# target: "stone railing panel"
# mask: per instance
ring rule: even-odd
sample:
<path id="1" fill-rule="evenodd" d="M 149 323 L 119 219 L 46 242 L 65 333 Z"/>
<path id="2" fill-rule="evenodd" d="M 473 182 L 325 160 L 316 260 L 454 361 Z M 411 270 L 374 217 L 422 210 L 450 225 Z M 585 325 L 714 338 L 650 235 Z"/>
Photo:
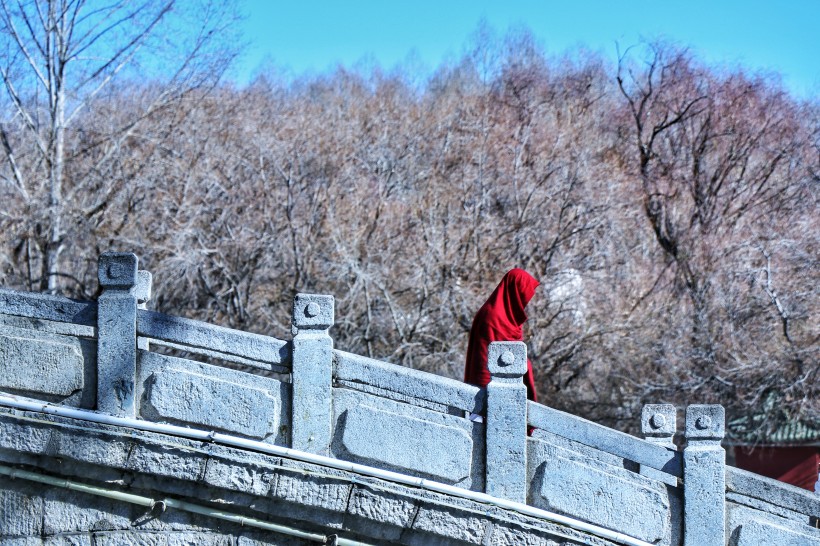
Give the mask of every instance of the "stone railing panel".
<path id="1" fill-rule="evenodd" d="M 287 342 L 270 337 L 226 328 L 195 320 L 172 316 L 140 309 L 137 314 L 137 335 L 152 339 L 152 343 L 262 369 L 280 373 L 289 372 L 290 352 Z"/>
<path id="2" fill-rule="evenodd" d="M 21 292 L 5 289 L 0 289 L 0 313 L 5 314 L 60 322 L 64 322 L 89 326 L 97 326 L 97 302 L 78 301 L 59 296 Z"/>
<path id="3" fill-rule="evenodd" d="M 733 467 L 726 467 L 726 490 L 727 534 L 730 544 L 740 546 L 748 546 L 754 544 L 820 546 L 820 531 L 817 527 L 820 517 L 820 498 L 817 494 Z"/>
<path id="4" fill-rule="evenodd" d="M 428 373 L 403 367 L 334 349 L 334 380 L 338 385 L 426 408 L 455 415 L 461 415 L 465 412 L 479 414 L 484 411 L 485 393 L 482 389 L 462 382 Z"/>
<path id="5" fill-rule="evenodd" d="M 671 544 L 671 519 L 681 517 L 670 510 L 670 493 L 664 484 L 626 469 L 614 466 L 608 458 L 591 458 L 586 451 L 580 453 L 550 444 L 540 438 L 531 438 L 528 443 L 529 491 L 527 502 L 534 506 L 586 521 L 653 543 Z"/>
<path id="6" fill-rule="evenodd" d="M 137 389 L 140 417 L 151 421 L 187 425 L 198 428 L 226 432 L 281 445 L 288 445 L 290 437 L 289 425 L 291 409 L 289 385 L 272 378 L 263 377 L 221 367 L 139 350 Z"/>
<path id="7" fill-rule="evenodd" d="M 56 334 L 44 331 L 16 327 L 0 324 L 0 390 L 7 392 L 36 398 L 69 406 L 91 408 L 95 401 L 95 362 L 93 342 L 75 337 Z"/>
<path id="8" fill-rule="evenodd" d="M 727 495 L 733 495 L 737 498 L 744 497 L 747 501 L 754 500 L 761 501 L 800 514 L 807 524 L 813 523 L 808 518 L 815 517 L 814 524 L 820 517 L 820 495 L 792 486 L 783 483 L 776 480 L 734 467 L 725 467 Z"/>
<path id="9" fill-rule="evenodd" d="M 663 472 L 678 477 L 682 476 L 681 456 L 678 452 L 606 427 L 567 413 L 535 403 L 528 402 L 528 425 L 579 443 Z"/>
<path id="10" fill-rule="evenodd" d="M 343 388 L 333 388 L 334 430 L 331 452 L 334 457 L 477 490 L 483 487 L 483 426 L 463 418 Z"/>
<path id="11" fill-rule="evenodd" d="M 791 519 L 774 516 L 774 515 L 734 504 L 730 502 L 727 506 L 727 523 L 729 544 L 733 546 L 757 546 L 761 545 L 782 546 L 820 546 L 820 530 L 815 528 L 800 524 Z"/>

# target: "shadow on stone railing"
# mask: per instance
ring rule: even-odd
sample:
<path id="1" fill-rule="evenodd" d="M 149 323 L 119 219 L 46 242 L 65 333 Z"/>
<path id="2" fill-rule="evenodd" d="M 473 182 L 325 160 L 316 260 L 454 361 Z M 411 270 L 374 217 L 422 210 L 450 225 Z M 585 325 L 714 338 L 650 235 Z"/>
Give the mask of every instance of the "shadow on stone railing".
<path id="1" fill-rule="evenodd" d="M 734 535 L 733 544 L 752 544 L 736 538 L 767 536 L 772 544 L 792 535 L 820 543 L 810 526 L 820 507 L 815 497 L 782 484 L 731 472 L 727 493 L 725 454 L 720 445 L 725 424 L 722 406 L 689 406 L 686 411 L 686 448 L 680 453 L 671 441 L 676 431 L 675 407 L 668 405 L 646 405 L 642 417 L 643 440 L 527 400 L 522 378 L 526 368 L 526 346 L 521 342 L 492 343 L 489 352 L 490 383 L 485 390 L 453 380 L 333 349 L 329 331 L 334 322 L 334 299 L 330 296 L 300 294 L 294 299 L 292 319 L 293 339 L 285 341 L 149 311 L 151 274 L 138 270 L 136 255 L 110 252 L 99 259 L 99 279 L 103 291 L 97 303 L 76 301 L 59 297 L 0 290 L 0 390 L 20 396 L 123 416 L 222 432 L 432 480 L 520 502 L 590 522 L 655 544 L 722 545 Z M 207 362 L 165 354 L 169 349 L 183 355 L 201 355 Z M 485 415 L 485 423 L 468 419 L 469 414 Z M 529 438 L 526 433 L 528 425 L 536 429 Z"/>

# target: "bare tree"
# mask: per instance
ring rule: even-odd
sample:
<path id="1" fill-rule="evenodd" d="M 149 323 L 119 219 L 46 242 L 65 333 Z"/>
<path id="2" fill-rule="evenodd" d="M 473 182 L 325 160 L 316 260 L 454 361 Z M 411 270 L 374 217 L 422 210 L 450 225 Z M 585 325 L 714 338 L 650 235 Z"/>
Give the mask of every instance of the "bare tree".
<path id="1" fill-rule="evenodd" d="M 72 213 L 80 193 L 87 192 L 90 176 L 99 171 L 125 140 L 134 134 L 141 121 L 193 90 L 217 81 L 231 55 L 219 38 L 232 19 L 230 6 L 219 3 L 192 3 L 183 8 L 172 0 L 100 2 L 80 0 L 27 1 L 3 0 L 0 4 L 0 46 L 5 52 L 0 70 L 5 98 L 0 104 L 0 138 L 7 167 L 1 178 L 16 193 L 15 200 L 20 206 L 19 244 L 24 250 L 30 288 L 55 292 L 75 273 L 61 266 L 61 258 L 66 249 Z M 144 81 L 156 78 L 157 85 L 144 90 L 148 99 L 127 119 L 120 119 L 120 124 L 78 144 L 83 150 L 68 149 L 69 132 L 85 111 L 119 80 L 138 76 Z M 76 153 L 87 153 L 92 146 L 105 146 L 105 150 L 82 172 L 73 172 L 74 179 L 66 180 L 68 164 Z M 97 205 L 88 207 L 95 212 L 106 206 L 117 186 L 110 185 L 94 197 Z M 180 26 L 194 23 L 193 27 L 181 32 Z"/>
<path id="2" fill-rule="evenodd" d="M 733 415 L 757 411 L 768 397 L 795 401 L 788 405 L 792 415 L 816 410 L 805 393 L 805 376 L 818 374 L 807 351 L 815 342 L 801 324 L 802 340 L 790 334 L 793 324 L 803 322 L 784 302 L 787 298 L 800 308 L 807 302 L 799 289 L 788 296 L 774 289 L 771 250 L 776 247 L 785 262 L 793 262 L 789 255 L 812 237 L 793 228 L 808 213 L 807 204 L 815 200 L 810 173 L 816 162 L 811 149 L 811 110 L 795 101 L 764 77 L 733 73 L 722 76 L 695 62 L 687 52 L 657 42 L 642 49 L 643 59 L 623 55 L 619 62 L 617 81 L 631 124 L 623 144 L 632 148 L 630 170 L 638 178 L 645 216 L 669 266 L 661 271 L 649 291 L 663 285 L 662 276 L 673 275 L 673 287 L 687 296 L 675 304 L 689 316 L 688 326 L 673 341 L 679 345 L 665 354 L 676 354 L 676 381 L 656 381 L 655 392 L 672 392 L 671 387 L 700 392 L 702 398 L 733 401 Z M 752 281 L 750 293 L 738 285 L 741 275 Z M 790 239 L 803 244 L 783 246 Z M 772 329 L 771 318 L 781 325 Z M 800 396 L 789 394 L 798 388 Z"/>

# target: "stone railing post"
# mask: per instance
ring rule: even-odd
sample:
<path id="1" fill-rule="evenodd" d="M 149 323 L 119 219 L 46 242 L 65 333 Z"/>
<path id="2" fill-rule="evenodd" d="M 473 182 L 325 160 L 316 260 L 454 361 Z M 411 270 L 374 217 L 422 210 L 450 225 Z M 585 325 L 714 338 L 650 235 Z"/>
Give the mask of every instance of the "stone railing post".
<path id="1" fill-rule="evenodd" d="M 684 546 L 725 546 L 725 452 L 720 443 L 724 436 L 725 422 L 725 411 L 721 405 L 689 405 L 686 411 L 686 428 L 685 432 L 687 444 L 683 452 L 684 478 Z"/>
<path id="2" fill-rule="evenodd" d="M 486 452 L 486 493 L 498 497 L 522 503 L 526 502 L 526 480 L 527 466 L 526 453 L 527 431 L 527 391 L 522 379 L 527 370 L 527 356 L 526 345 L 522 342 L 491 342 L 488 351 L 488 366 L 491 376 L 491 382 L 487 385 Z"/>
<path id="3" fill-rule="evenodd" d="M 673 440 L 676 430 L 676 409 L 674 405 L 668 404 L 648 404 L 643 407 L 641 420 L 642 434 L 647 441 L 672 450 L 677 450 Z M 677 486 L 677 479 L 673 476 L 647 466 L 641 465 L 640 474 L 663 482 L 673 486 Z"/>
<path id="4" fill-rule="evenodd" d="M 98 300 L 97 395 L 97 409 L 116 416 L 135 417 L 134 391 L 136 376 L 136 324 L 137 296 L 134 289 L 137 284 L 138 274 L 137 270 L 138 260 L 137 256 L 131 253 L 112 253 L 101 254 L 98 265 L 98 275 L 99 283 L 103 291 Z"/>
<path id="5" fill-rule="evenodd" d="M 334 323 L 334 297 L 325 295 L 297 294 L 293 301 L 292 320 L 292 395 L 291 448 L 307 452 L 327 455 L 332 433 L 332 353 L 333 343 L 328 331 Z"/>

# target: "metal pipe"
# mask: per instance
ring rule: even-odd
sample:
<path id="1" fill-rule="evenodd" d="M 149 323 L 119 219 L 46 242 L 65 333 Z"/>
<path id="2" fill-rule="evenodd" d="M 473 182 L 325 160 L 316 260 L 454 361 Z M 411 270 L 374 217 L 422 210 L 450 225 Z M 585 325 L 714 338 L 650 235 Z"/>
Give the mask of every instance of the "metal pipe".
<path id="1" fill-rule="evenodd" d="M 612 530 L 520 503 L 434 481 L 424 479 L 319 455 L 224 434 L 173 425 L 120 417 L 67 407 L 21 399 L 10 395 L 0 395 L 0 405 L 87 421 L 167 434 L 240 448 L 301 461 L 359 474 L 479 502 L 562 525 L 583 532 L 630 546 L 654 546 L 650 543 Z"/>
<path id="2" fill-rule="evenodd" d="M 94 486 L 70 480 L 10 467 L 0 464 L 0 475 L 6 475 L 12 478 L 18 478 L 58 487 L 147 507 L 152 508 L 158 505 L 203 515 L 236 523 L 245 526 L 254 527 L 324 544 L 328 544 L 328 537 L 324 535 L 302 531 L 294 528 L 205 506 L 184 501 L 168 498 L 158 500 L 113 489 Z M 364 543 L 348 539 L 337 537 L 336 544 L 343 546 L 370 546 Z"/>

